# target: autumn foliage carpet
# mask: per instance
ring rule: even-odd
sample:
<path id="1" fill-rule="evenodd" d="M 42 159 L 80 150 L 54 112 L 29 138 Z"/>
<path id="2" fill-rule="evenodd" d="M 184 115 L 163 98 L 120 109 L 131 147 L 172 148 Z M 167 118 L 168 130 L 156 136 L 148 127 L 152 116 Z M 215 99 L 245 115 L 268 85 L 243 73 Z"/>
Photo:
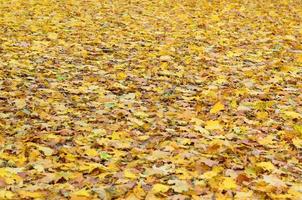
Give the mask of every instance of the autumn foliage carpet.
<path id="1" fill-rule="evenodd" d="M 0 199 L 95 200 L 99 199 L 140 200 L 213 200 L 302 199 L 302 2 L 298 0 L 208 0 L 4 0 L 0 0 Z"/>

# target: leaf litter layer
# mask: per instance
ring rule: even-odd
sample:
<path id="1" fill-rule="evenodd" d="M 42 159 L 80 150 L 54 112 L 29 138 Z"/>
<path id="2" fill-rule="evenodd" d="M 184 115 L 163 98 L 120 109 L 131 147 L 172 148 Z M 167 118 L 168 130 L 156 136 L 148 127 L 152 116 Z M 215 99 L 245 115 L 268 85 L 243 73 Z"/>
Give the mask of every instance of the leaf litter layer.
<path id="1" fill-rule="evenodd" d="M 67 0 L 62 1 L 48 0 L 0 0 L 0 199 L 70 199 L 74 200 L 107 199 L 149 200 L 158 199 L 182 200 L 189 199 L 302 199 L 302 159 L 301 155 L 302 143 L 302 22 L 302 10 L 301 1 L 289 0 L 248 1 L 146 0 L 117 1 Z"/>

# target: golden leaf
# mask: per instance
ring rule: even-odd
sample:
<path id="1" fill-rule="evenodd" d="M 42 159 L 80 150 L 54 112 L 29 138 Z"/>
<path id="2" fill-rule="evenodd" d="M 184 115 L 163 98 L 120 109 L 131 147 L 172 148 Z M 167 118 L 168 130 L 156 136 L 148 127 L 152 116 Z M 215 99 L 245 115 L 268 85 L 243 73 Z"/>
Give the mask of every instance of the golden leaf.
<path id="1" fill-rule="evenodd" d="M 58 38 L 58 34 L 53 32 L 51 32 L 47 34 L 47 37 L 52 40 L 56 40 Z"/>
<path id="2" fill-rule="evenodd" d="M 171 188 L 169 186 L 162 184 L 157 184 L 153 185 L 151 192 L 152 190 L 152 193 L 154 193 L 166 192 Z"/>
<path id="3" fill-rule="evenodd" d="M 275 170 L 275 166 L 270 162 L 259 162 L 261 163 L 257 163 L 256 166 L 268 171 L 272 171 Z"/>
<path id="4" fill-rule="evenodd" d="M 220 185 L 220 189 L 226 190 L 230 190 L 235 189 L 237 188 L 237 184 L 236 183 L 234 179 L 233 181 L 233 179 L 229 177 L 225 177 Z"/>
<path id="5" fill-rule="evenodd" d="M 292 111 L 286 111 L 284 112 L 285 116 L 286 116 L 290 118 L 302 118 L 302 115 L 299 113 Z"/>
<path id="6" fill-rule="evenodd" d="M 18 194 L 23 198 L 41 198 L 45 197 L 45 193 L 40 192 L 36 191 L 29 191 L 22 190 L 18 191 Z"/>
<path id="7" fill-rule="evenodd" d="M 296 138 L 295 137 L 292 141 L 295 146 L 295 147 L 300 148 L 302 148 L 302 139 Z"/>
<path id="8" fill-rule="evenodd" d="M 125 169 L 127 170 L 124 170 L 124 176 L 127 178 L 132 179 L 136 179 L 139 177 L 129 169 Z"/>
<path id="9" fill-rule="evenodd" d="M 14 196 L 16 195 L 12 192 L 7 190 L 2 190 L 4 189 L 0 190 L 0 199 L 10 200 L 11 199 L 15 199 Z"/>
<path id="10" fill-rule="evenodd" d="M 220 102 L 218 102 L 211 108 L 210 112 L 211 114 L 215 114 L 222 110 L 224 110 L 225 107 L 223 106 L 225 105 Z"/>
<path id="11" fill-rule="evenodd" d="M 118 72 L 116 76 L 118 80 L 125 80 L 127 78 L 127 74 L 123 72 L 119 72 L 119 74 Z"/>
<path id="12" fill-rule="evenodd" d="M 15 104 L 17 108 L 18 109 L 22 109 L 26 106 L 26 102 L 25 99 L 17 99 L 15 100 Z"/>
<path id="13" fill-rule="evenodd" d="M 205 128 L 209 130 L 223 130 L 223 127 L 218 120 L 209 120 L 211 121 L 207 121 L 206 124 Z"/>
<path id="14" fill-rule="evenodd" d="M 84 188 L 84 189 L 79 190 L 72 193 L 71 196 L 77 196 L 90 197 L 90 191 Z"/>

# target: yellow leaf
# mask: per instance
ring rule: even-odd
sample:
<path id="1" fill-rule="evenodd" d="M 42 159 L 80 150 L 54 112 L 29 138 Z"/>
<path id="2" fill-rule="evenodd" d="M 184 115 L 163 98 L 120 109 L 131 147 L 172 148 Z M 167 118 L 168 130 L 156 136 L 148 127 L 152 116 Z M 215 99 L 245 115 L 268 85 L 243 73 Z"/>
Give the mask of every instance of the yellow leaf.
<path id="1" fill-rule="evenodd" d="M 253 193 L 252 191 L 248 191 L 244 192 L 237 192 L 235 196 L 235 200 L 239 200 L 246 199 L 247 200 L 252 199 Z"/>
<path id="2" fill-rule="evenodd" d="M 302 63 L 302 55 L 299 55 L 297 59 L 297 62 Z M 302 30 L 302 29 L 301 28 L 301 30 Z"/>
<path id="3" fill-rule="evenodd" d="M 102 136 L 106 134 L 106 130 L 101 128 L 102 129 L 93 129 L 92 133 L 93 131 L 93 135 L 94 134 L 97 136 Z"/>
<path id="4" fill-rule="evenodd" d="M 153 191 L 150 192 L 146 195 L 145 200 L 163 200 L 163 198 L 158 197 L 154 194 L 151 192 Z"/>
<path id="5" fill-rule="evenodd" d="M 209 120 L 211 121 L 207 121 L 206 124 L 205 128 L 209 130 L 223 130 L 223 127 L 218 120 Z"/>
<path id="6" fill-rule="evenodd" d="M 294 125 L 293 129 L 294 127 L 294 131 L 295 130 L 302 135 L 302 125 Z"/>
<path id="7" fill-rule="evenodd" d="M 172 60 L 172 57 L 168 55 L 164 55 L 160 57 L 160 61 L 167 62 Z"/>
<path id="8" fill-rule="evenodd" d="M 89 156 L 94 157 L 98 156 L 100 154 L 94 149 L 87 149 L 85 152 L 85 154 Z"/>
<path id="9" fill-rule="evenodd" d="M 220 19 L 218 15 L 212 15 L 211 18 L 213 21 L 219 21 Z"/>
<path id="10" fill-rule="evenodd" d="M 107 169 L 106 167 L 101 164 L 97 163 L 87 163 L 79 165 L 79 169 L 80 171 L 84 171 L 89 173 L 93 171 L 94 169 L 98 169 L 102 171 L 106 171 Z"/>
<path id="11" fill-rule="evenodd" d="M 132 113 L 137 117 L 141 118 L 142 119 L 147 118 L 149 116 L 148 113 L 139 111 Z"/>
<path id="12" fill-rule="evenodd" d="M 271 175 L 264 175 L 263 178 L 264 176 L 263 180 L 267 183 L 273 186 L 278 187 L 285 187 L 286 185 L 282 180 L 275 176 Z"/>
<path id="13" fill-rule="evenodd" d="M 276 168 L 275 167 L 271 162 L 259 162 L 261 163 L 257 163 L 256 166 L 268 171 L 272 171 Z"/>
<path id="14" fill-rule="evenodd" d="M 119 72 L 118 74 L 117 72 L 116 78 L 119 80 L 125 80 L 127 78 L 127 74 L 123 72 Z"/>
<path id="15" fill-rule="evenodd" d="M 236 108 L 238 106 L 236 100 L 232 100 L 231 104 L 229 105 L 233 108 Z"/>
<path id="16" fill-rule="evenodd" d="M 39 30 L 39 27 L 35 25 L 30 25 L 30 27 L 31 31 L 35 32 Z"/>
<path id="17" fill-rule="evenodd" d="M 275 194 L 272 193 L 268 195 L 273 199 L 279 199 L 277 200 L 281 199 L 279 200 L 283 199 L 281 200 L 288 199 L 294 199 L 292 194 Z"/>
<path id="18" fill-rule="evenodd" d="M 44 147 L 39 145 L 36 145 L 39 150 L 43 152 L 46 156 L 51 156 L 53 154 L 54 150 L 48 147 Z"/>
<path id="19" fill-rule="evenodd" d="M 13 192 L 5 190 L 0 190 L 0 199 L 13 199 L 15 195 L 14 194 Z"/>
<path id="20" fill-rule="evenodd" d="M 91 198 L 90 197 L 80 196 L 71 196 L 70 200 L 91 200 Z"/>
<path id="21" fill-rule="evenodd" d="M 302 115 L 299 113 L 292 111 L 285 111 L 284 113 L 287 117 L 292 118 L 302 118 Z"/>
<path id="22" fill-rule="evenodd" d="M 150 138 L 150 136 L 146 135 L 141 135 L 143 136 L 138 136 L 138 140 L 143 141 L 144 141 Z"/>
<path id="23" fill-rule="evenodd" d="M 295 137 L 292 141 L 295 147 L 300 148 L 302 148 L 302 139 L 296 138 Z"/>
<path id="24" fill-rule="evenodd" d="M 265 146 L 266 145 L 270 145 L 274 144 L 274 140 L 273 142 L 274 136 L 272 135 L 268 135 L 268 136 L 264 138 L 260 138 L 258 139 L 258 143 Z"/>
<path id="25" fill-rule="evenodd" d="M 292 195 L 294 198 L 292 198 L 296 200 L 300 199 L 300 198 L 302 194 L 302 184 L 296 184 L 292 185 L 288 191 L 288 193 Z"/>
<path id="26" fill-rule="evenodd" d="M 236 189 L 237 188 L 237 184 L 236 183 L 233 179 L 229 177 L 225 177 L 222 182 L 220 186 L 221 189 L 228 190 Z"/>
<path id="27" fill-rule="evenodd" d="M 268 113 L 266 112 L 257 112 L 256 116 L 258 120 L 259 119 L 267 119 L 268 117 Z"/>
<path id="28" fill-rule="evenodd" d="M 136 194 L 134 195 L 140 199 L 144 199 L 143 198 L 146 194 L 144 190 L 141 186 L 141 184 L 137 185 L 133 190 L 133 193 Z"/>
<path id="29" fill-rule="evenodd" d="M 152 193 L 155 193 L 166 192 L 171 188 L 169 186 L 162 184 L 155 184 L 152 188 Z"/>
<path id="30" fill-rule="evenodd" d="M 218 102 L 211 108 L 210 112 L 211 114 L 215 114 L 220 111 L 223 110 L 224 110 L 225 107 L 223 106 L 225 105 L 220 102 Z"/>
<path id="31" fill-rule="evenodd" d="M 15 104 L 17 108 L 18 109 L 22 109 L 26 106 L 26 102 L 25 99 L 17 99 L 15 100 Z"/>
<path id="32" fill-rule="evenodd" d="M 152 154 L 147 157 L 148 160 L 152 160 L 152 161 L 156 160 L 163 159 L 167 158 L 170 154 L 170 153 L 163 151 L 156 150 L 152 152 Z"/>
<path id="33" fill-rule="evenodd" d="M 124 175 L 126 178 L 133 179 L 137 179 L 137 175 L 130 170 L 131 169 L 127 169 L 124 171 Z"/>
<path id="34" fill-rule="evenodd" d="M 214 167 L 212 170 L 212 171 L 205 172 L 201 177 L 208 180 L 214 178 L 212 177 L 216 177 L 222 170 L 222 168 L 218 167 Z"/>
<path id="35" fill-rule="evenodd" d="M 39 172 L 43 172 L 44 170 L 44 169 L 43 165 L 38 164 L 34 164 L 33 167 L 35 169 Z"/>
<path id="36" fill-rule="evenodd" d="M 87 191 L 84 187 L 84 189 L 79 190 L 72 193 L 72 196 L 79 196 L 90 197 L 90 193 L 88 189 Z"/>
<path id="37" fill-rule="evenodd" d="M 41 192 L 35 191 L 29 191 L 22 190 L 18 191 L 18 192 L 22 199 L 23 198 L 41 198 L 45 196 L 45 194 Z"/>
<path id="38" fill-rule="evenodd" d="M 168 183 L 171 184 L 175 184 L 171 187 L 175 192 L 179 193 L 186 192 L 189 190 L 189 186 L 187 182 L 183 180 L 169 180 Z"/>
<path id="39" fill-rule="evenodd" d="M 5 143 L 5 139 L 1 134 L 0 136 L 0 145 L 3 145 Z"/>
<path id="40" fill-rule="evenodd" d="M 134 196 L 136 195 L 132 193 L 128 195 L 125 199 L 126 200 L 139 200 L 141 199 L 136 196 Z"/>
<path id="41" fill-rule="evenodd" d="M 209 134 L 209 131 L 204 128 L 200 126 L 195 125 L 194 128 L 195 130 L 203 134 Z"/>
<path id="42" fill-rule="evenodd" d="M 54 40 L 57 39 L 58 35 L 57 33 L 51 32 L 47 34 L 48 39 Z"/>

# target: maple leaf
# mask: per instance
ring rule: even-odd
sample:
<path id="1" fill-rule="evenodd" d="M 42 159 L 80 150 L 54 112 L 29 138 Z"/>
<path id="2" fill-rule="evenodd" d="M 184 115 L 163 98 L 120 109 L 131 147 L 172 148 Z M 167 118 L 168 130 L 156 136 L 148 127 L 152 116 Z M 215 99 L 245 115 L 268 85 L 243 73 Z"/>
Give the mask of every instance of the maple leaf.
<path id="1" fill-rule="evenodd" d="M 210 120 L 206 122 L 206 124 L 205 128 L 209 130 L 223 130 L 223 127 L 218 120 Z"/>
<path id="2" fill-rule="evenodd" d="M 285 187 L 286 185 L 282 180 L 275 176 L 271 175 L 264 175 L 263 178 L 263 180 L 267 183 L 276 187 Z"/>
<path id="3" fill-rule="evenodd" d="M 173 186 L 171 187 L 174 191 L 178 193 L 187 192 L 189 190 L 189 186 L 187 182 L 182 180 L 169 180 L 168 182 L 169 184 L 173 184 Z"/>
<path id="4" fill-rule="evenodd" d="M 169 186 L 162 184 L 155 184 L 154 186 L 153 184 L 152 191 L 154 193 L 166 192 L 171 188 Z"/>
<path id="5" fill-rule="evenodd" d="M 237 188 L 237 184 L 236 183 L 233 179 L 229 177 L 225 177 L 220 185 L 220 188 L 224 190 L 228 190 L 235 189 Z"/>
<path id="6" fill-rule="evenodd" d="M 131 169 L 127 169 L 124 171 L 124 175 L 126 178 L 133 179 L 137 179 L 137 175 L 130 170 Z"/>
<path id="7" fill-rule="evenodd" d="M 218 102 L 211 108 L 210 113 L 215 114 L 220 111 L 224 109 L 224 104 L 220 103 L 222 102 Z"/>
<path id="8" fill-rule="evenodd" d="M 48 38 L 52 40 L 54 40 L 58 38 L 58 34 L 53 32 L 49 32 L 47 35 Z"/>
<path id="9" fill-rule="evenodd" d="M 0 190 L 0 198 L 3 199 L 14 199 L 15 194 L 13 192 L 6 190 Z"/>
<path id="10" fill-rule="evenodd" d="M 255 165 L 265 170 L 271 171 L 275 170 L 275 166 L 270 162 L 262 162 L 258 163 Z"/>
<path id="11" fill-rule="evenodd" d="M 301 2 L 285 0 L 275 1 L 192 1 L 118 1 L 55 1 L 51 0 L 9 1 L 1 0 L 0 5 L 0 192 L 0 199 L 68 199 L 75 200 L 106 199 L 150 200 L 163 199 L 224 199 L 300 199 L 302 178 L 300 177 L 302 140 L 301 78 L 302 68 L 302 50 Z"/>

